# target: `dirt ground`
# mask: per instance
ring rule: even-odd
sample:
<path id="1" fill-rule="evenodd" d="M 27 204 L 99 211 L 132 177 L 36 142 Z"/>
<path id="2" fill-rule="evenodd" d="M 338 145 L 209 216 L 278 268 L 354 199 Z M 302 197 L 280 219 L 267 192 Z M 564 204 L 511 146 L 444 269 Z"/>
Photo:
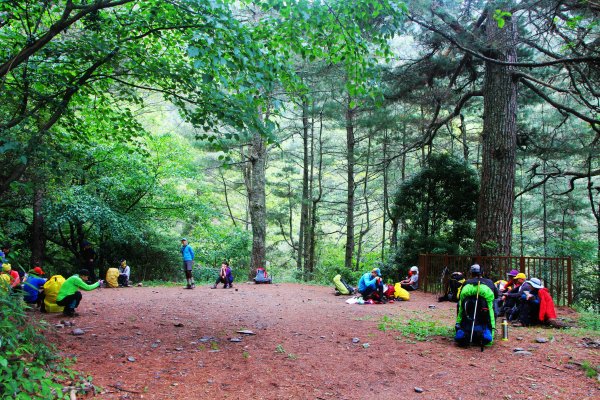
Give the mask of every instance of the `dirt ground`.
<path id="1" fill-rule="evenodd" d="M 333 288 L 292 284 L 258 285 L 240 282 L 235 289 L 211 289 L 206 286 L 187 291 L 180 287 L 141 287 L 97 290 L 85 293 L 74 323 L 86 333 L 80 337 L 72 335 L 72 327 L 54 328 L 64 318 L 58 314 L 44 315 L 50 327 L 46 335 L 67 356 L 77 356 L 76 369 L 93 377 L 93 383 L 102 389 L 94 398 L 101 399 L 494 399 L 600 399 L 600 382 L 587 377 L 578 363 L 600 364 L 600 337 L 584 338 L 559 330 L 536 328 L 510 328 L 510 341 L 498 341 L 482 353 L 478 348 L 458 349 L 449 338 L 438 336 L 428 341 L 416 341 L 395 330 L 381 331 L 378 326 L 384 316 L 396 319 L 436 320 L 453 327 L 455 303 L 438 303 L 433 295 L 416 292 L 408 302 L 379 305 L 345 304 L 346 296 L 334 296 Z M 516 355 L 512 350 L 518 347 L 530 351 L 532 355 Z M 252 330 L 254 335 L 239 334 L 238 330 Z M 548 343 L 536 343 L 539 337 L 548 338 Z M 573 312 L 559 310 L 559 317 Z M 423 388 L 423 393 L 417 393 L 414 387 Z"/>

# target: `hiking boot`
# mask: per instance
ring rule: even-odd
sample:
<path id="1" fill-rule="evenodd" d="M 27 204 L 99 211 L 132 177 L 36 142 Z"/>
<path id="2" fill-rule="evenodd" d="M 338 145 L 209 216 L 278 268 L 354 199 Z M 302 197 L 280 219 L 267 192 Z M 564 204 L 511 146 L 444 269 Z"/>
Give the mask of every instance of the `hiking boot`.
<path id="1" fill-rule="evenodd" d="M 214 285 L 209 288 L 213 289 L 217 289 L 217 287 L 218 286 Z"/>
<path id="2" fill-rule="evenodd" d="M 191 287 L 193 289 L 196 287 L 194 282 L 193 284 L 192 282 Z"/>
<path id="3" fill-rule="evenodd" d="M 192 289 L 192 286 L 189 284 L 188 284 L 185 289 Z"/>

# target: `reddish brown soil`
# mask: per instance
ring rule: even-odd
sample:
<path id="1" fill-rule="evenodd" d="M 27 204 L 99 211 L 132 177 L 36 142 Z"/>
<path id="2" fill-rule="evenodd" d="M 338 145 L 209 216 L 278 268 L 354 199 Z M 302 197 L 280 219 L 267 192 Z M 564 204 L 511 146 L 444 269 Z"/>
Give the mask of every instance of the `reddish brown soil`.
<path id="1" fill-rule="evenodd" d="M 238 290 L 198 287 L 194 290 L 185 290 L 179 287 L 102 289 L 86 293 L 74 323 L 87 332 L 82 336 L 73 336 L 70 328 L 56 329 L 52 326 L 64 318 L 58 314 L 45 316 L 51 327 L 46 336 L 66 355 L 78 357 L 75 368 L 92 377 L 94 384 L 101 388 L 96 399 L 459 399 L 600 399 L 600 385 L 597 380 L 585 377 L 583 370 L 573 362 L 589 361 L 594 365 L 600 365 L 600 349 L 583 346 L 586 340 L 564 331 L 538 328 L 511 328 L 509 342 L 498 341 L 482 353 L 478 348 L 457 348 L 449 338 L 435 337 L 430 341 L 411 341 L 396 331 L 382 331 L 377 328 L 383 317 L 434 320 L 453 326 L 455 303 L 437 303 L 434 296 L 418 292 L 409 301 L 382 305 L 347 305 L 344 296 L 334 297 L 332 288 L 294 284 L 257 285 L 243 283 L 235 286 Z M 531 351 L 533 356 L 519 356 L 512 353 L 517 346 Z M 242 329 L 253 330 L 257 335 L 245 336 L 235 332 Z M 199 341 L 207 336 L 216 338 L 215 344 Z M 538 336 L 550 339 L 548 343 L 535 343 Z M 228 339 L 242 337 L 238 344 Z M 414 387 L 422 388 L 424 393 L 416 393 Z M 351 342 L 354 337 L 360 338 L 359 344 Z M 570 311 L 560 310 L 563 316 Z"/>

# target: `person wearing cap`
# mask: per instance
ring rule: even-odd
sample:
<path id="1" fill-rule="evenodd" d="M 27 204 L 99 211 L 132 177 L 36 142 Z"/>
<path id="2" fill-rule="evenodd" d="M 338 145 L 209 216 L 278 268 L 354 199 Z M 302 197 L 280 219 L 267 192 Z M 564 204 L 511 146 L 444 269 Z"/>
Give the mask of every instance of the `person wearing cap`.
<path id="1" fill-rule="evenodd" d="M 500 310 L 500 315 L 506 315 L 509 321 L 515 320 L 517 317 L 517 306 L 518 300 L 521 295 L 520 291 L 523 284 L 526 281 L 527 277 L 524 273 L 517 273 L 512 280 L 512 288 L 507 292 L 503 293 L 501 299 L 502 303 L 502 307 Z"/>
<path id="2" fill-rule="evenodd" d="M 476 327 L 482 327 L 479 340 L 481 340 L 482 345 L 493 343 L 493 331 L 495 327 L 494 299 L 498 296 L 497 288 L 491 280 L 483 277 L 483 270 L 479 264 L 473 264 L 470 268 L 471 278 L 466 280 L 461 290 L 455 327 L 456 332 L 455 337 L 455 341 L 460 345 L 468 345 L 473 337 L 471 330 L 474 332 Z M 473 297 L 481 310 L 479 316 L 475 315 L 470 316 L 466 315 L 468 307 L 465 307 L 466 302 L 473 299 Z M 478 324 L 472 322 L 474 317 Z"/>
<path id="3" fill-rule="evenodd" d="M 68 278 L 61 286 L 56 298 L 56 304 L 60 306 L 64 307 L 63 314 L 70 317 L 77 315 L 75 311 L 82 299 L 82 293 L 77 289 L 82 289 L 86 291 L 90 291 L 100 287 L 103 282 L 100 280 L 93 284 L 89 285 L 85 282 L 89 277 L 89 271 L 85 269 L 81 269 L 78 274 L 75 274 Z"/>
<path id="4" fill-rule="evenodd" d="M 500 292 L 504 293 L 510 291 L 515 285 L 516 281 L 515 277 L 519 274 L 519 270 L 514 269 L 507 273 L 507 277 L 508 279 L 500 290 Z"/>
<path id="5" fill-rule="evenodd" d="M 21 282 L 20 277 L 17 271 L 13 270 L 11 264 L 7 263 L 3 263 L 5 264 L 2 264 L 2 273 L 8 275 L 10 278 L 10 286 L 12 290 L 14 290 L 18 289 Z"/>
<path id="6" fill-rule="evenodd" d="M 195 285 L 192 273 L 193 263 L 195 256 L 194 252 L 192 248 L 188 243 L 187 238 L 181 238 L 181 245 L 182 243 L 181 251 L 183 263 L 183 267 L 186 277 L 187 284 L 186 289 L 194 289 Z"/>
<path id="7" fill-rule="evenodd" d="M 417 266 L 414 266 L 410 268 L 409 272 L 409 276 L 404 280 L 400 281 L 401 285 L 401 287 L 408 291 L 413 291 L 418 289 L 419 272 Z"/>
<path id="8" fill-rule="evenodd" d="M 43 286 L 47 280 L 41 276 L 45 274 L 41 267 L 37 266 L 28 272 L 28 273 L 22 285 L 24 293 L 24 301 L 29 304 L 36 304 L 36 306 L 42 306 L 44 298 L 44 293 Z"/>
<path id="9" fill-rule="evenodd" d="M 127 261 L 125 259 L 121 259 L 119 269 L 118 267 L 119 275 L 117 279 L 118 281 L 118 285 L 124 287 L 129 287 L 130 269 L 131 268 L 127 265 Z"/>
<path id="10" fill-rule="evenodd" d="M 383 281 L 381 276 L 381 272 L 379 268 L 374 268 L 371 272 L 367 272 L 362 275 L 358 283 L 358 291 L 362 296 L 363 299 L 366 300 L 373 298 L 379 301 L 385 301 L 383 293 Z"/>

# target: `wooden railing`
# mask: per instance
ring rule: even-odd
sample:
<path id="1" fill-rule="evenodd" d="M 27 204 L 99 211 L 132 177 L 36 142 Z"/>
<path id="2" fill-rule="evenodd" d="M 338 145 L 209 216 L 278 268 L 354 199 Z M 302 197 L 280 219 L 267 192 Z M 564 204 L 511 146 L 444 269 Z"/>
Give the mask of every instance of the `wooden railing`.
<path id="1" fill-rule="evenodd" d="M 484 275 L 494 281 L 501 279 L 507 279 L 506 275 L 510 270 L 515 269 L 526 274 L 528 278 L 535 277 L 541 279 L 553 298 L 556 305 L 571 305 L 573 297 L 572 292 L 572 263 L 571 258 L 560 258 L 513 256 L 465 256 L 430 254 L 421 254 L 419 258 L 419 274 L 420 286 L 425 292 L 443 294 L 448 277 L 453 271 L 463 272 L 468 278 L 470 266 L 476 263 L 483 267 Z"/>

